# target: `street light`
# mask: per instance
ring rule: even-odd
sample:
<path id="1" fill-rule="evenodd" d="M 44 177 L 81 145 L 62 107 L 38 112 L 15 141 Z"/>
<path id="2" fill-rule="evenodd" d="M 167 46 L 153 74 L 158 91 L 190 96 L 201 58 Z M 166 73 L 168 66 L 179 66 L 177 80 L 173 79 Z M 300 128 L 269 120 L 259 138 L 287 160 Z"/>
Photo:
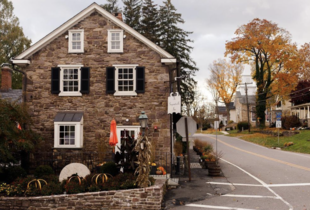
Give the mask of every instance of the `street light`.
<path id="1" fill-rule="evenodd" d="M 145 111 L 142 111 L 140 117 L 139 115 L 139 120 L 141 128 L 143 129 L 142 136 L 144 136 L 144 131 L 147 127 L 148 119 L 147 114 L 146 116 Z"/>

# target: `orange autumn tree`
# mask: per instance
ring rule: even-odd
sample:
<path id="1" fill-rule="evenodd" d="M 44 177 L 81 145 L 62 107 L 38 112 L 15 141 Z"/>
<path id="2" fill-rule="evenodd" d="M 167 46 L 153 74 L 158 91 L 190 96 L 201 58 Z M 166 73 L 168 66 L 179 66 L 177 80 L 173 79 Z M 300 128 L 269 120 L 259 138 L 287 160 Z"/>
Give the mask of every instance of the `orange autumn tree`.
<path id="1" fill-rule="evenodd" d="M 211 89 L 216 92 L 218 97 L 220 101 L 218 102 L 224 103 L 226 108 L 227 114 L 227 122 L 231 121 L 230 120 L 229 106 L 232 101 L 233 96 L 235 93 L 237 89 L 238 85 L 241 81 L 241 75 L 244 69 L 242 65 L 240 64 L 233 64 L 228 62 L 224 59 L 219 59 L 215 61 L 212 62 L 214 63 L 209 66 L 209 70 L 211 71 L 211 75 L 209 79 L 207 79 L 207 83 L 210 89 Z"/>
<path id="2" fill-rule="evenodd" d="M 289 32 L 279 27 L 273 22 L 256 18 L 249 23 L 241 26 L 235 32 L 236 37 L 229 41 L 226 42 L 226 49 L 225 56 L 230 55 L 230 57 L 233 62 L 250 64 L 253 68 L 253 78 L 256 82 L 257 86 L 257 92 L 256 113 L 261 126 L 265 126 L 265 113 L 267 100 L 272 97 L 276 96 L 280 98 L 284 96 L 288 96 L 292 89 L 294 89 L 297 84 L 298 74 L 297 75 L 300 65 L 300 60 L 298 57 L 298 53 L 297 46 L 291 42 L 291 36 Z"/>

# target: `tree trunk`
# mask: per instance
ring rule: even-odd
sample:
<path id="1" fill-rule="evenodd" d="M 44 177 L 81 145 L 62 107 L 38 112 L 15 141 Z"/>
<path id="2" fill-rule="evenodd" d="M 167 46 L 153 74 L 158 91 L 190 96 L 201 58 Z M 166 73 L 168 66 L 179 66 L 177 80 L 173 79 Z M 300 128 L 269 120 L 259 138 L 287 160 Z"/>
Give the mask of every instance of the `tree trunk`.
<path id="1" fill-rule="evenodd" d="M 225 103 L 227 114 L 227 123 L 226 123 L 227 125 L 230 120 L 230 111 L 229 113 L 230 110 L 229 109 L 230 103 L 226 104 Z"/>
<path id="2" fill-rule="evenodd" d="M 259 126 L 261 127 L 265 127 L 265 115 L 267 94 L 265 93 L 260 93 L 262 92 L 258 93 L 258 95 L 256 105 L 256 116 L 259 120 Z"/>

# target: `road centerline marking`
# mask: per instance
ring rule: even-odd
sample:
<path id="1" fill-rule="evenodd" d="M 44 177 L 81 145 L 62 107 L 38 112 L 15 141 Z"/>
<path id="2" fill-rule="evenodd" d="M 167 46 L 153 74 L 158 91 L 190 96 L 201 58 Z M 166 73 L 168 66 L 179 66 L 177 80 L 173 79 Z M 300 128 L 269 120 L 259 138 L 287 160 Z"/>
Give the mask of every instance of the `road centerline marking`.
<path id="1" fill-rule="evenodd" d="M 259 157 L 276 162 L 280 163 L 293 167 L 308 171 L 310 171 L 310 168 L 298 165 L 284 161 L 269 157 L 252 152 L 245 150 L 239 148 L 225 142 L 221 140 L 217 139 L 217 141 L 218 141 L 225 145 L 240 151 L 253 155 Z M 214 139 L 216 138 L 213 137 L 209 137 Z"/>

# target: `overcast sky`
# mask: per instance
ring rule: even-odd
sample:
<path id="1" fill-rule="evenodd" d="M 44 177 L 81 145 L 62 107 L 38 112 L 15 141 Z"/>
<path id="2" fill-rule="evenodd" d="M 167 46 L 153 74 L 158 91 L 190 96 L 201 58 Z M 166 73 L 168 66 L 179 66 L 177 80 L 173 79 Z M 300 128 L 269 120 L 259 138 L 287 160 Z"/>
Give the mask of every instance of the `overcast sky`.
<path id="1" fill-rule="evenodd" d="M 199 70 L 194 78 L 198 83 L 198 87 L 205 93 L 205 80 L 209 75 L 208 67 L 213 61 L 224 57 L 225 47 L 225 42 L 231 40 L 234 36 L 235 30 L 242 25 L 248 23 L 255 18 L 266 19 L 278 24 L 278 26 L 287 30 L 291 33 L 293 42 L 296 42 L 299 46 L 310 41 L 310 0 L 172 0 L 172 2 L 185 21 L 185 24 L 181 26 L 184 30 L 194 32 L 190 37 L 194 42 L 190 44 L 194 47 L 191 56 L 196 63 Z M 14 7 L 14 13 L 19 19 L 25 35 L 32 40 L 33 44 L 88 6 L 94 2 L 94 0 L 11 0 Z M 101 4 L 105 4 L 107 0 L 97 0 L 96 3 Z M 155 4 L 162 5 L 163 0 L 154 0 Z M 207 97 L 211 100 L 211 96 L 207 93 Z M 244 73 L 249 75 L 249 69 Z M 121 7 L 121 0 L 119 0 L 119 4 Z"/>

